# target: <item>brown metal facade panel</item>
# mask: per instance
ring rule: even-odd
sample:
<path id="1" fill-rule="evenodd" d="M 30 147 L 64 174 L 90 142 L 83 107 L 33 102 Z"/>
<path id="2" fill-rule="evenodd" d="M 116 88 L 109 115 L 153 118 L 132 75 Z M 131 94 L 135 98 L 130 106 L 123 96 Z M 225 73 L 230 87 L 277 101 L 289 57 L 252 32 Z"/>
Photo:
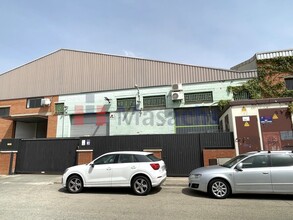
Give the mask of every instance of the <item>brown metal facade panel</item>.
<path id="1" fill-rule="evenodd" d="M 249 121 L 245 121 L 242 117 L 235 117 L 237 129 L 237 138 L 238 139 L 234 140 L 238 142 L 239 154 L 245 153 L 251 151 L 256 151 L 261 150 L 260 145 L 260 138 L 258 128 L 257 116 L 247 116 L 245 117 L 249 117 Z"/>
<path id="2" fill-rule="evenodd" d="M 287 110 L 287 108 L 274 108 L 272 109 L 259 109 L 259 113 L 263 142 L 264 150 L 281 150 L 292 149 L 293 143 L 293 131 L 292 127 L 291 114 Z"/>
<path id="3" fill-rule="evenodd" d="M 142 87 L 169 85 L 176 83 L 192 83 L 255 77 L 257 74 L 255 71 L 239 72 L 228 70 L 202 67 L 180 64 L 142 59 L 102 54 L 67 50 L 60 50 L 8 72 L 0 75 L 0 99 L 10 99 L 54 95 L 59 95 L 88 92 L 134 88 L 135 84 Z"/>

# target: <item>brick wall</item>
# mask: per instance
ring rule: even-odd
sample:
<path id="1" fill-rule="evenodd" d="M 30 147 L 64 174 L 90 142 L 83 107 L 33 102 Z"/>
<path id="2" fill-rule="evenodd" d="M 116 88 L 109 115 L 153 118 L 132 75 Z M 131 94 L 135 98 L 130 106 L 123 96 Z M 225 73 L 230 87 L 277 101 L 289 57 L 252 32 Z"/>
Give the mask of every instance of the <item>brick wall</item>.
<path id="1" fill-rule="evenodd" d="M 11 174 L 14 174 L 15 170 L 16 160 L 17 152 L 13 151 L 15 152 L 6 151 L 8 152 L 3 151 L 1 152 L 0 153 L 0 175 L 6 175 L 10 174 L 9 171 L 11 171 Z M 13 158 L 12 165 L 11 162 L 11 153 L 13 156 L 12 160 Z M 9 166 L 11 165 L 11 167 Z"/>
<path id="2" fill-rule="evenodd" d="M 14 124 L 12 120 L 8 120 L 6 119 L 0 118 L 0 141 L 5 138 L 9 138 L 13 137 L 13 130 L 14 126 L 13 126 Z"/>
<path id="3" fill-rule="evenodd" d="M 209 165 L 209 161 L 210 159 L 227 158 L 231 158 L 236 156 L 236 154 L 235 149 L 204 149 L 203 152 L 204 166 L 208 166 Z"/>
<path id="4" fill-rule="evenodd" d="M 93 159 L 93 150 L 78 150 L 76 151 L 77 155 L 77 163 L 78 165 L 83 164 L 85 164 L 91 162 Z"/>
<path id="5" fill-rule="evenodd" d="M 56 115 L 50 115 L 52 116 L 48 116 L 47 132 L 47 138 L 54 138 L 56 137 L 57 129 L 57 122 L 58 116 Z"/>
<path id="6" fill-rule="evenodd" d="M 29 118 L 29 115 L 49 115 L 48 117 L 48 121 L 47 136 L 50 137 L 56 137 L 57 121 L 57 116 L 54 115 L 54 107 L 55 107 L 54 103 L 58 101 L 58 96 L 53 96 L 55 97 L 44 97 L 51 99 L 51 105 L 38 108 L 26 108 L 27 104 L 27 99 L 8 100 L 0 101 L 0 107 L 10 107 L 10 115 L 16 115 L 20 116 L 20 115 L 24 117 L 26 114 Z M 13 120 L 9 119 L 0 118 L 0 140 L 6 138 L 13 138 L 14 136 L 14 125 Z"/>
<path id="7" fill-rule="evenodd" d="M 160 159 L 162 159 L 162 149 L 145 149 L 142 151 L 149 152 L 153 153 L 153 155 Z"/>

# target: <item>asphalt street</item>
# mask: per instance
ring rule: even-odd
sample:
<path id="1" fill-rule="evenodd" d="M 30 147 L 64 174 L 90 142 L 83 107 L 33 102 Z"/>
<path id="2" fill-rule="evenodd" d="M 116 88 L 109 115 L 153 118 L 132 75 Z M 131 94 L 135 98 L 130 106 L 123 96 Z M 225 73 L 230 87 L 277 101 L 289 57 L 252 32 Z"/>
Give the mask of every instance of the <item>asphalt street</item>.
<path id="1" fill-rule="evenodd" d="M 99 219 L 115 219 L 119 220 L 134 219 L 176 219 L 180 220 L 191 219 L 250 219 L 292 219 L 293 211 L 293 196 L 289 195 L 236 195 L 224 200 L 218 200 L 209 198 L 206 194 L 196 192 L 187 188 L 187 178 L 169 178 L 162 187 L 154 190 L 147 196 L 137 196 L 133 195 L 130 189 L 108 188 L 101 188 L 87 189 L 83 192 L 78 194 L 69 194 L 60 184 L 61 176 L 49 175 L 13 175 L 11 176 L 0 176 L 0 219 Z"/>

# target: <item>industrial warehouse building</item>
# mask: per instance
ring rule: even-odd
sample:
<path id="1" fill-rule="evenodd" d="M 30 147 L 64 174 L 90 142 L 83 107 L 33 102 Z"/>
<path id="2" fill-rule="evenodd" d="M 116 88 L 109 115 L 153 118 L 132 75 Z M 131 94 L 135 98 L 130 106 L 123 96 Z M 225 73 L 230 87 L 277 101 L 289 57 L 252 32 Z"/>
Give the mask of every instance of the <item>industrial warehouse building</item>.
<path id="1" fill-rule="evenodd" d="M 124 135 L 193 133 L 202 132 L 218 132 L 218 126 L 219 110 L 217 106 L 218 101 L 224 99 L 233 99 L 232 95 L 227 93 L 227 86 L 237 86 L 257 75 L 256 71 L 239 71 L 219 69 L 125 57 L 68 50 L 61 50 L 0 75 L 0 111 L 1 115 L 0 124 L 0 139 L 7 138 L 34 138 L 57 137 L 101 136 Z"/>
<path id="2" fill-rule="evenodd" d="M 197 134 L 229 132 L 234 133 L 235 145 L 235 153 L 253 150 L 267 149 L 265 145 L 270 138 L 269 133 L 279 137 L 278 143 L 282 144 L 281 139 L 286 139 L 284 143 L 290 147 L 293 140 L 291 117 L 279 117 L 286 125 L 286 130 L 275 130 L 271 133 L 270 129 L 265 130 L 265 140 L 263 140 L 262 123 L 259 118 L 264 117 L 272 121 L 266 110 L 263 117 L 260 112 L 268 108 L 274 111 L 285 111 L 293 99 L 275 99 L 261 104 L 257 102 L 235 102 L 225 112 L 221 112 L 218 103 L 222 100 L 233 100 L 250 99 L 245 94 L 238 97 L 227 91 L 227 87 L 237 87 L 242 85 L 250 79 L 257 77 L 257 60 L 286 56 L 293 56 L 293 50 L 270 52 L 257 54 L 250 59 L 230 69 L 219 69 L 136 58 L 62 49 L 0 75 L 0 140 L 9 139 L 69 138 L 90 137 L 102 137 L 156 135 Z M 252 124 L 257 131 L 258 141 L 254 142 L 248 141 Z M 221 157 L 230 157 L 230 152 Z M 86 145 L 86 138 L 80 143 Z M 291 78 L 286 78 L 289 86 Z M 238 126 L 247 130 L 241 131 Z M 237 116 L 240 121 L 236 123 Z"/>

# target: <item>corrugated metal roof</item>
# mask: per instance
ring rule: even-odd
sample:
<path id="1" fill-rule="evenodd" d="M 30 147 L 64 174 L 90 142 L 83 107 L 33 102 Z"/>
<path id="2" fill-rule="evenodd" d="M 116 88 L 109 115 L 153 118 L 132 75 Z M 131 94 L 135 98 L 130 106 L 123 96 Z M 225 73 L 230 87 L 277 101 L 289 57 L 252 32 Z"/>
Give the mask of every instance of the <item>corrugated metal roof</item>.
<path id="1" fill-rule="evenodd" d="M 256 54 L 257 60 L 268 59 L 274 58 L 277 57 L 282 57 L 293 56 L 293 49 L 291 49 L 287 50 L 275 51 L 259 53 Z"/>
<path id="2" fill-rule="evenodd" d="M 139 87 L 145 87 L 169 85 L 176 83 L 181 83 L 185 84 L 212 81 L 252 78 L 257 76 L 256 71 L 245 71 L 241 72 L 229 70 L 203 67 L 174 63 L 143 59 L 88 52 L 61 49 L 48 55 L 5 73 L 0 76 L 0 99 L 11 99 L 42 96 L 59 95 L 98 91 L 114 90 L 133 88 L 136 83 Z"/>
<path id="3" fill-rule="evenodd" d="M 256 69 L 256 60 L 270 59 L 278 57 L 282 57 L 293 56 L 293 49 L 286 49 L 288 50 L 284 50 L 265 52 L 257 53 L 251 58 L 232 67 L 231 66 L 231 70 L 242 70 L 240 71 Z"/>

